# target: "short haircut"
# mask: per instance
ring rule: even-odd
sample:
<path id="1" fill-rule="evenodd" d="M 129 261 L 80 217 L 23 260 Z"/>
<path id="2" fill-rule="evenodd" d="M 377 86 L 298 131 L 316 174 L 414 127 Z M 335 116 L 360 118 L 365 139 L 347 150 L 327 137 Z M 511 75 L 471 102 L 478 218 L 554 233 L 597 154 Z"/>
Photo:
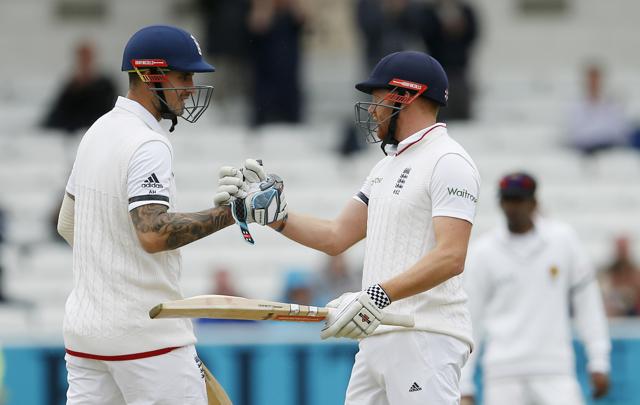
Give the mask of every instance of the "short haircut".
<path id="1" fill-rule="evenodd" d="M 140 78 L 136 72 L 128 72 L 129 84 L 129 88 L 135 87 L 141 80 L 140 79 Z"/>

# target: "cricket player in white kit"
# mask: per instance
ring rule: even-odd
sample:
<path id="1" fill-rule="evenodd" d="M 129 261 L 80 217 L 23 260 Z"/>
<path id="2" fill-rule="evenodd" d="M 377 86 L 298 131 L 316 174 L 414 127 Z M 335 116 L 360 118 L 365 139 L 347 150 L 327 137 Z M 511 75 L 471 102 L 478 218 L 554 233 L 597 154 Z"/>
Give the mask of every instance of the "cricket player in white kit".
<path id="1" fill-rule="evenodd" d="M 171 132 L 179 116 L 194 123 L 209 105 L 212 86 L 194 86 L 193 75 L 197 72 L 211 72 L 215 69 L 203 60 L 198 43 L 190 33 L 175 27 L 158 25 L 143 28 L 132 36 L 124 51 L 122 70 L 129 72 L 130 86 L 127 96 L 118 98 L 114 109 L 96 121 L 82 138 L 68 183 L 58 222 L 58 230 L 73 248 L 74 285 L 65 307 L 64 334 L 68 380 L 67 404 L 119 404 L 207 404 L 202 368 L 194 347 L 196 341 L 190 321 L 182 319 L 150 320 L 148 310 L 160 302 L 183 298 L 180 289 L 181 260 L 178 248 L 234 223 L 228 204 L 232 193 L 222 191 L 213 199 L 217 207 L 196 213 L 174 213 L 176 190 L 173 173 L 173 150 L 166 131 L 158 123 L 163 118 L 172 120 Z"/>
<path id="2" fill-rule="evenodd" d="M 593 268 L 574 231 L 565 224 L 536 216 L 536 181 L 527 173 L 514 173 L 503 177 L 499 186 L 500 204 L 506 218 L 506 225 L 501 225 L 471 245 L 464 276 L 465 288 L 468 293 L 476 343 L 484 338 L 485 346 L 483 361 L 484 405 L 580 405 L 585 404 L 576 378 L 570 316 L 571 305 L 577 330 L 585 344 L 594 397 L 598 398 L 606 394 L 608 387 L 610 341 L 600 292 Z M 473 404 L 475 397 L 473 378 L 478 355 L 476 350 L 463 370 L 462 387 L 464 404 Z"/>
<path id="3" fill-rule="evenodd" d="M 372 95 L 373 102 L 361 102 L 356 105 L 357 122 L 366 129 L 368 136 L 382 143 L 385 157 L 373 168 L 361 189 L 335 220 L 324 220 L 294 213 L 273 224 L 274 228 L 294 241 L 332 255 L 339 254 L 366 237 L 366 247 L 362 291 L 345 294 L 328 304 L 337 308 L 329 318 L 321 336 L 361 339 L 345 400 L 347 405 L 452 405 L 460 402 L 459 381 L 460 373 L 472 347 L 471 323 L 459 275 L 462 273 L 480 185 L 478 170 L 470 157 L 462 147 L 448 136 L 446 125 L 436 121 L 439 107 L 446 105 L 448 81 L 440 64 L 430 56 L 419 52 L 397 52 L 384 57 L 374 69 L 368 80 L 357 85 L 356 89 Z M 415 318 L 415 328 L 379 326 L 383 307 L 397 313 L 412 314 Z"/>

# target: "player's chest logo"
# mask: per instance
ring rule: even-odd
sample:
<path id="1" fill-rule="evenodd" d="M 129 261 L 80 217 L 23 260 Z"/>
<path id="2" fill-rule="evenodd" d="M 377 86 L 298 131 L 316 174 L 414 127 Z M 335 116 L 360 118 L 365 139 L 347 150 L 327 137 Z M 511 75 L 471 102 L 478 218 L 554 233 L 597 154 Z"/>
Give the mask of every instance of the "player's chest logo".
<path id="1" fill-rule="evenodd" d="M 400 193 L 403 189 L 406 182 L 411 171 L 411 167 L 406 167 L 402 172 L 396 182 L 393 192 L 394 195 L 399 195 Z"/>

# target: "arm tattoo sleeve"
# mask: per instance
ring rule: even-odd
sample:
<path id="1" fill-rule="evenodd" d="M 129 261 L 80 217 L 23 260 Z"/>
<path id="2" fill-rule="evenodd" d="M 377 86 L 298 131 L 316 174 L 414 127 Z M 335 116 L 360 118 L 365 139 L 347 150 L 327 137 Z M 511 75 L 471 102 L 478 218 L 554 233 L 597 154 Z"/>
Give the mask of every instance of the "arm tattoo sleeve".
<path id="1" fill-rule="evenodd" d="M 131 217 L 137 232 L 142 233 L 154 232 L 165 241 L 167 251 L 175 249 L 209 235 L 234 223 L 229 207 L 220 207 L 195 213 L 169 213 L 166 206 L 159 204 L 146 204 L 131 211 Z"/>

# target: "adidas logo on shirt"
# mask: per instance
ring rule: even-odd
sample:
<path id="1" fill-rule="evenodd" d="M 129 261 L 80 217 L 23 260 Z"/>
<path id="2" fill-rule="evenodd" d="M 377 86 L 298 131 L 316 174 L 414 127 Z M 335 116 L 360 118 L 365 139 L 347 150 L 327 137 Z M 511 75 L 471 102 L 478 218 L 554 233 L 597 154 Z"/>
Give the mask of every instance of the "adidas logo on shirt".
<path id="1" fill-rule="evenodd" d="M 150 175 L 147 180 L 145 180 L 141 186 L 143 188 L 163 188 L 163 186 L 159 181 L 154 172 Z"/>
<path id="2" fill-rule="evenodd" d="M 421 391 L 422 389 L 415 381 L 410 388 L 409 391 L 410 392 L 412 392 Z"/>

